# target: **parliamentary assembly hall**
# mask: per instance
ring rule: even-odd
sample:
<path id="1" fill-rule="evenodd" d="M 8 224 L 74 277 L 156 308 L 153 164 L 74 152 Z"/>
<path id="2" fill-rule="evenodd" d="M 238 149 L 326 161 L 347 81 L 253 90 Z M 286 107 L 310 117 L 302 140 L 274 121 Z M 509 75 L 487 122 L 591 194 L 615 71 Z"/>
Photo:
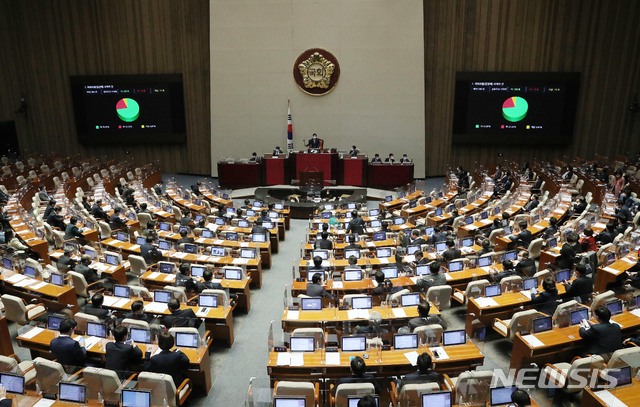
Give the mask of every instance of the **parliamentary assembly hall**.
<path id="1" fill-rule="evenodd" d="M 638 406 L 640 395 L 640 0 L 0 0 L 0 406 L 269 407 Z"/>

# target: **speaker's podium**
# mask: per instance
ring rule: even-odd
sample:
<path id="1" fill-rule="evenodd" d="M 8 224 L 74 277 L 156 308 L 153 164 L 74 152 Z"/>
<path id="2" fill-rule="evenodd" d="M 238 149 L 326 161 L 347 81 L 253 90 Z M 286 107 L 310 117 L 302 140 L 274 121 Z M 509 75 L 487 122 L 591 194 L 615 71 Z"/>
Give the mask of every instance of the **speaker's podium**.
<path id="1" fill-rule="evenodd" d="M 264 175 L 265 185 L 284 185 L 289 184 L 290 180 L 288 174 L 287 168 L 288 160 L 284 154 L 274 156 L 271 154 L 264 154 L 263 157 L 265 176 Z"/>
<path id="2" fill-rule="evenodd" d="M 339 183 L 342 185 L 361 186 L 365 186 L 367 182 L 367 176 L 368 160 L 366 155 L 357 155 L 355 158 L 348 155 L 344 155 L 340 160 L 340 176 Z"/>
<path id="3" fill-rule="evenodd" d="M 293 166 L 295 173 L 295 178 L 301 180 L 301 173 L 308 171 L 314 172 L 322 172 L 324 181 L 335 180 L 338 178 L 338 154 L 334 150 L 326 151 L 316 152 L 318 153 L 302 152 L 294 152 L 290 154 L 293 161 Z"/>

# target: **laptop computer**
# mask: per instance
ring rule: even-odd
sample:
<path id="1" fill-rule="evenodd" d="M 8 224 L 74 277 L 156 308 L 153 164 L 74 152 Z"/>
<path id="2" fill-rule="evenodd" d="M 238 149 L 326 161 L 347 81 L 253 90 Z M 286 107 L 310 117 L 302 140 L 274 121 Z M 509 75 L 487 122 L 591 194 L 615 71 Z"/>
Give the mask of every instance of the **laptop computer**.
<path id="1" fill-rule="evenodd" d="M 214 235 L 212 231 L 208 229 L 203 229 L 201 233 L 201 237 L 206 238 L 213 238 Z"/>
<path id="2" fill-rule="evenodd" d="M 393 340 L 394 338 L 394 349 L 398 350 L 401 349 L 414 349 L 418 347 L 418 334 L 410 333 L 412 334 L 395 334 Z"/>
<path id="3" fill-rule="evenodd" d="M 207 267 L 203 265 L 193 264 L 191 264 L 190 268 L 191 276 L 196 277 L 203 277 L 204 272 L 207 270 Z"/>
<path id="4" fill-rule="evenodd" d="M 121 391 L 121 403 L 122 407 L 151 407 L 151 390 L 145 390 L 129 389 L 123 388 Z"/>
<path id="5" fill-rule="evenodd" d="M 478 258 L 477 266 L 480 267 L 486 267 L 491 266 L 492 262 L 493 264 L 492 257 L 492 256 L 488 255 L 490 256 L 483 256 Z"/>
<path id="6" fill-rule="evenodd" d="M 558 282 L 569 281 L 571 276 L 571 270 L 567 269 L 565 269 L 557 272 L 556 277 L 556 281 Z"/>
<path id="7" fill-rule="evenodd" d="M 341 341 L 341 350 L 344 352 L 361 352 L 366 350 L 366 336 L 342 336 Z"/>
<path id="8" fill-rule="evenodd" d="M 173 273 L 175 266 L 173 263 L 165 262 L 160 262 L 159 265 L 159 271 L 162 273 L 169 274 L 173 274 Z"/>
<path id="9" fill-rule="evenodd" d="M 570 325 L 576 325 L 580 323 L 583 319 L 585 320 L 589 320 L 589 309 L 587 308 L 582 308 L 581 306 L 581 308 L 571 311 L 570 316 Z"/>
<path id="10" fill-rule="evenodd" d="M 511 397 L 512 393 L 518 389 L 517 386 L 511 386 L 505 387 L 501 386 L 501 387 L 490 388 L 490 406 L 496 406 L 507 405 L 511 404 Z"/>
<path id="11" fill-rule="evenodd" d="M 435 246 L 435 248 L 438 253 L 443 252 L 448 249 L 447 248 L 446 242 L 437 242 Z"/>
<path id="12" fill-rule="evenodd" d="M 323 260 L 328 260 L 329 258 L 329 251 L 327 250 L 322 249 L 320 250 L 313 250 L 312 254 L 312 258 L 316 257 L 316 256 L 321 258 Z"/>
<path id="13" fill-rule="evenodd" d="M 380 228 L 381 226 L 381 221 L 376 219 L 370 221 L 370 227 L 373 228 Z"/>
<path id="14" fill-rule="evenodd" d="M 398 271 L 396 267 L 385 267 L 380 270 L 384 273 L 385 279 L 393 279 L 398 277 Z"/>
<path id="15" fill-rule="evenodd" d="M 356 259 L 360 259 L 361 255 L 361 251 L 358 249 L 349 249 L 344 251 L 344 258 L 347 259 L 348 259 L 352 256 L 356 258 Z"/>
<path id="16" fill-rule="evenodd" d="M 121 285 L 115 284 L 113 290 L 113 294 L 115 297 L 122 298 L 130 298 L 130 287 L 125 285 Z"/>
<path id="17" fill-rule="evenodd" d="M 295 397 L 279 396 L 275 396 L 273 404 L 274 407 L 306 407 L 306 397 Z"/>
<path id="18" fill-rule="evenodd" d="M 86 386 L 81 384 L 61 382 L 59 383 L 58 396 L 59 400 L 62 401 L 76 403 L 86 403 Z"/>
<path id="19" fill-rule="evenodd" d="M 218 295 L 214 294 L 200 294 L 198 298 L 198 303 L 199 307 L 206 308 L 214 308 L 218 307 Z"/>
<path id="20" fill-rule="evenodd" d="M 50 276 L 50 283 L 59 286 L 63 286 L 64 284 L 64 277 L 62 274 L 56 273 L 51 273 Z"/>
<path id="21" fill-rule="evenodd" d="M 387 236 L 386 237 L 386 232 L 382 231 L 378 231 L 380 232 L 375 232 L 372 237 L 373 239 L 373 241 L 382 241 L 386 240 Z M 377 227 L 375 226 L 373 226 L 373 221 L 372 223 L 372 227 Z M 380 227 L 380 226 L 376 226 L 378 227 Z"/>
<path id="22" fill-rule="evenodd" d="M 466 343 L 466 332 L 463 328 L 463 330 L 451 330 L 443 332 L 443 346 L 460 345 Z"/>
<path id="23" fill-rule="evenodd" d="M 412 307 L 412 306 L 420 304 L 420 293 L 412 293 L 410 294 L 404 294 L 400 296 L 400 304 L 404 307 Z"/>
<path id="24" fill-rule="evenodd" d="M 129 332 L 129 336 L 131 340 L 137 343 L 152 344 L 152 337 L 151 330 L 143 328 L 135 327 L 130 327 Z"/>
<path id="25" fill-rule="evenodd" d="M 451 261 L 453 262 L 449 262 L 448 267 L 449 272 L 455 272 L 460 271 L 464 269 L 464 265 L 463 261 Z"/>
<path id="26" fill-rule="evenodd" d="M 224 257 L 225 255 L 225 247 L 211 246 L 210 249 L 211 256 L 218 257 Z"/>
<path id="27" fill-rule="evenodd" d="M 632 380 L 632 374 L 630 365 L 617 368 L 607 370 L 607 375 L 609 376 L 608 380 L 611 387 L 618 387 L 627 385 L 631 384 Z"/>
<path id="28" fill-rule="evenodd" d="M 199 342 L 199 334 L 190 332 L 176 332 L 175 337 L 175 342 L 177 347 L 198 348 Z"/>
<path id="29" fill-rule="evenodd" d="M 396 225 L 401 225 L 405 223 L 405 219 L 400 217 L 396 217 L 398 218 L 394 218 L 393 222 L 395 226 Z"/>
<path id="30" fill-rule="evenodd" d="M 538 333 L 552 330 L 553 326 L 552 321 L 552 317 L 550 316 L 546 316 L 548 317 L 542 317 L 533 319 L 532 322 L 532 331 L 534 334 Z"/>
<path id="31" fill-rule="evenodd" d="M 378 216 L 380 212 L 379 213 L 379 209 L 371 209 L 368 212 L 370 217 L 371 216 Z"/>
<path id="32" fill-rule="evenodd" d="M 232 267 L 226 266 L 224 267 L 223 268 L 224 274 L 224 278 L 230 280 L 241 280 L 243 276 L 243 272 L 242 268 L 238 267 Z"/>
<path id="33" fill-rule="evenodd" d="M 47 329 L 56 331 L 59 330 L 59 329 L 61 322 L 66 318 L 63 316 L 53 314 L 55 315 L 49 315 L 47 319 Z"/>
<path id="34" fill-rule="evenodd" d="M 158 242 L 158 246 L 160 250 L 171 250 L 171 244 L 169 241 L 163 240 L 159 240 Z"/>
<path id="35" fill-rule="evenodd" d="M 105 255 L 105 262 L 110 265 L 114 266 L 118 266 L 120 263 L 119 258 L 118 256 L 113 254 L 108 253 L 106 254 Z"/>
<path id="36" fill-rule="evenodd" d="M 445 391 L 443 392 L 439 392 L 425 393 L 421 395 L 421 407 L 452 407 L 451 391 Z"/>
<path id="37" fill-rule="evenodd" d="M 463 247 L 472 247 L 474 243 L 474 242 L 473 238 L 462 238 L 460 246 Z"/>
<path id="38" fill-rule="evenodd" d="M 93 322 L 87 322 L 86 333 L 88 336 L 92 336 L 102 338 L 107 338 L 108 330 L 106 324 Z"/>
<path id="39" fill-rule="evenodd" d="M 127 233 L 118 231 L 116 234 L 116 239 L 123 242 L 129 242 L 129 236 Z"/>
<path id="40" fill-rule="evenodd" d="M 421 246 L 419 245 L 411 245 L 407 247 L 407 254 L 410 255 L 414 255 L 416 252 L 421 251 Z"/>
<path id="41" fill-rule="evenodd" d="M 253 233 L 251 236 L 252 242 L 262 243 L 266 242 L 266 234 L 262 233 Z"/>
<path id="42" fill-rule="evenodd" d="M 376 257 L 379 258 L 387 258 L 391 257 L 391 252 L 392 252 L 391 248 L 387 247 L 383 247 L 385 248 L 376 248 Z"/>
<path id="43" fill-rule="evenodd" d="M 7 373 L 0 373 L 0 383 L 5 389 L 7 393 L 16 394 L 24 394 L 25 390 L 25 378 L 19 375 Z"/>
<path id="44" fill-rule="evenodd" d="M 420 265 L 416 266 L 415 272 L 417 276 L 426 275 L 430 274 L 430 270 L 429 265 Z"/>
<path id="45" fill-rule="evenodd" d="M 534 288 L 537 288 L 538 284 L 538 279 L 534 277 L 530 278 L 527 278 L 522 280 L 523 286 L 523 290 L 530 290 Z"/>
<path id="46" fill-rule="evenodd" d="M 290 336 L 290 352 L 315 352 L 315 338 L 312 336 Z"/>
<path id="47" fill-rule="evenodd" d="M 153 292 L 154 300 L 154 302 L 164 303 L 168 303 L 169 301 L 172 297 L 172 293 L 169 291 L 159 290 L 157 290 Z"/>
<path id="48" fill-rule="evenodd" d="M 306 311 L 318 311 L 322 310 L 322 298 L 320 297 L 312 297 L 308 298 L 301 298 L 300 301 L 300 306 L 301 310 Z"/>
<path id="49" fill-rule="evenodd" d="M 504 260 L 514 261 L 517 260 L 517 252 L 516 250 L 513 250 L 505 252 L 504 256 Z"/>
<path id="50" fill-rule="evenodd" d="M 351 301 L 352 303 L 352 309 L 372 309 L 372 297 L 370 296 L 366 296 L 362 297 L 353 297 Z"/>
<path id="51" fill-rule="evenodd" d="M 363 278 L 363 273 L 361 269 L 345 269 L 343 273 L 343 277 L 344 281 L 361 281 Z"/>
<path id="52" fill-rule="evenodd" d="M 623 312 L 623 305 L 622 300 L 618 299 L 616 300 L 608 301 L 605 305 L 609 311 L 610 311 L 612 316 L 620 314 Z"/>
<path id="53" fill-rule="evenodd" d="M 183 245 L 183 249 L 185 253 L 193 254 L 197 254 L 197 246 L 196 244 L 188 243 L 184 243 Z"/>
<path id="54" fill-rule="evenodd" d="M 490 297 L 499 296 L 501 293 L 501 287 L 498 283 L 493 285 L 485 286 L 485 297 Z"/>
<path id="55" fill-rule="evenodd" d="M 244 259 L 255 259 L 256 257 L 256 249 L 254 248 L 242 248 L 240 251 L 240 257 Z"/>

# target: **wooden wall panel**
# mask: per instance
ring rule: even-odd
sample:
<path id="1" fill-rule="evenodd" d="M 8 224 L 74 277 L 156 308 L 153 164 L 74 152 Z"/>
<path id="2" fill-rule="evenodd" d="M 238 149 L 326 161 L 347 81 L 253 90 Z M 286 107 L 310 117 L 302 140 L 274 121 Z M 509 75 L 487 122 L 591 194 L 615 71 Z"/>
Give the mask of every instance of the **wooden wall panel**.
<path id="1" fill-rule="evenodd" d="M 443 174 L 447 167 L 461 164 L 468 168 L 484 163 L 514 160 L 520 161 L 580 156 L 590 157 L 597 153 L 612 155 L 638 151 L 640 113 L 631 113 L 628 108 L 634 96 L 640 92 L 640 9 L 640 2 L 632 0 L 615 1 L 597 0 L 426 0 L 424 10 L 425 36 L 426 176 Z M 451 144 L 453 101 L 456 71 L 582 71 L 582 81 L 573 143 L 567 148 L 487 146 L 457 146 Z"/>
<path id="2" fill-rule="evenodd" d="M 200 174 L 210 174 L 209 45 L 209 0 L 54 0 L 50 1 L 26 0 L 1 0 L 0 5 L 0 40 L 4 62 L 0 66 L 0 120 L 15 120 L 20 142 L 23 152 L 44 152 L 55 151 L 71 154 L 78 153 L 103 157 L 132 160 L 137 163 L 158 162 L 164 171 Z M 187 132 L 187 143 L 182 145 L 94 146 L 81 146 L 77 141 L 70 91 L 69 75 L 138 74 L 144 73 L 183 73 Z M 13 114 L 22 93 L 28 101 L 28 114 L 26 118 Z"/>

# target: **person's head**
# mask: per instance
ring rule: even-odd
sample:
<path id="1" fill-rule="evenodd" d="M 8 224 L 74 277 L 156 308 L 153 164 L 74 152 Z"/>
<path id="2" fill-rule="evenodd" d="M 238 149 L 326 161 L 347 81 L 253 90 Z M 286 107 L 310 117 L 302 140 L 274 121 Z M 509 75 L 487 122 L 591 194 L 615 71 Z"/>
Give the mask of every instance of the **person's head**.
<path id="1" fill-rule="evenodd" d="M 155 228 L 155 224 L 156 225 L 154 221 L 149 221 L 146 226 L 147 226 L 147 229 L 152 230 L 156 229 Z"/>
<path id="2" fill-rule="evenodd" d="M 414 257 L 416 262 L 422 260 L 423 256 L 423 254 L 421 250 L 418 250 L 414 253 Z"/>
<path id="3" fill-rule="evenodd" d="M 420 237 L 420 231 L 417 229 L 413 229 L 411 232 L 411 234 L 412 238 L 416 239 Z"/>
<path id="4" fill-rule="evenodd" d="M 394 157 L 393 153 L 389 153 L 389 158 L 393 158 Z"/>
<path id="5" fill-rule="evenodd" d="M 358 212 L 355 210 L 354 209 L 351 213 L 353 219 L 354 217 L 354 219 L 358 217 Z"/>
<path id="6" fill-rule="evenodd" d="M 114 338 L 116 342 L 123 342 L 127 336 L 128 332 L 128 330 L 126 326 L 120 325 L 118 326 L 117 326 L 112 330 Z"/>
<path id="7" fill-rule="evenodd" d="M 91 300 L 92 305 L 95 307 L 101 307 L 104 301 L 104 297 L 101 293 L 97 293 L 95 294 L 94 294 Z"/>
<path id="8" fill-rule="evenodd" d="M 206 269 L 203 273 L 203 278 L 205 282 L 207 282 L 211 281 L 213 277 L 213 273 L 212 270 L 208 269 Z"/>
<path id="9" fill-rule="evenodd" d="M 62 210 L 63 209 L 59 206 L 56 206 L 54 209 L 54 210 L 56 213 L 60 213 Z"/>
<path id="10" fill-rule="evenodd" d="M 482 242 L 482 248 L 487 250 L 491 248 L 491 243 L 489 239 L 484 239 Z M 498 221 L 499 223 L 499 220 Z"/>
<path id="11" fill-rule="evenodd" d="M 313 139 L 317 139 L 318 137 L 319 136 L 315 133 L 313 133 L 312 136 Z"/>
<path id="12" fill-rule="evenodd" d="M 363 397 L 358 401 L 357 407 L 376 407 L 377 405 L 374 397 L 370 395 L 367 395 Z"/>
<path id="13" fill-rule="evenodd" d="M 77 325 L 77 324 L 74 320 L 69 318 L 65 318 L 60 324 L 59 328 L 59 332 L 64 335 L 70 335 L 73 330 Z"/>
<path id="14" fill-rule="evenodd" d="M 56 201 L 52 199 L 53 200 L 49 200 L 48 202 L 48 206 L 54 206 L 56 205 Z"/>
<path id="15" fill-rule="evenodd" d="M 419 355 L 417 359 L 417 363 L 418 369 L 420 373 L 424 374 L 429 372 L 432 366 L 432 360 L 431 356 L 427 353 L 425 352 L 420 355 Z"/>
<path id="16" fill-rule="evenodd" d="M 507 212 L 503 212 L 502 215 L 501 214 L 503 220 L 509 220 L 510 218 L 510 214 Z"/>
<path id="17" fill-rule="evenodd" d="M 365 373 L 366 369 L 366 365 L 364 360 L 359 356 L 355 356 L 351 361 L 350 365 L 351 371 L 353 376 L 360 377 L 362 377 Z"/>
<path id="18" fill-rule="evenodd" d="M 556 290 L 556 285 L 555 281 L 551 278 L 545 278 L 542 283 L 543 290 L 549 292 L 557 291 Z"/>
<path id="19" fill-rule="evenodd" d="M 375 281 L 379 284 L 383 283 L 385 279 L 385 276 L 383 272 L 379 270 L 374 274 Z"/>
<path id="20" fill-rule="evenodd" d="M 502 223 L 500 219 L 498 218 L 494 218 L 493 222 L 493 226 L 498 228 L 501 227 Z"/>
<path id="21" fill-rule="evenodd" d="M 161 350 L 166 351 L 170 350 L 174 345 L 174 339 L 172 335 L 168 332 L 162 332 L 158 337 L 158 346 L 159 346 Z"/>
<path id="22" fill-rule="evenodd" d="M 132 303 L 131 308 L 132 313 L 136 315 L 140 315 L 143 313 L 144 309 L 144 305 L 143 301 L 139 300 L 137 300 Z"/>
<path id="23" fill-rule="evenodd" d="M 147 236 L 145 240 L 147 244 L 152 244 L 153 242 L 153 237 L 149 235 L 150 236 Z"/>
<path id="24" fill-rule="evenodd" d="M 70 248 L 65 248 L 64 251 L 64 256 L 70 257 L 72 254 L 74 250 L 73 250 Z"/>
<path id="25" fill-rule="evenodd" d="M 534 194 L 532 194 L 530 200 L 533 201 L 537 201 L 538 199 L 538 195 Z"/>
<path id="26" fill-rule="evenodd" d="M 511 395 L 511 401 L 518 407 L 523 407 L 530 406 L 531 404 L 530 396 L 529 395 L 525 390 L 517 389 Z"/>
<path id="27" fill-rule="evenodd" d="M 425 318 L 429 316 L 430 308 L 430 303 L 425 301 L 424 302 L 420 302 L 417 307 L 418 315 L 421 317 Z"/>
<path id="28" fill-rule="evenodd" d="M 328 239 L 329 235 L 328 231 L 322 231 L 321 234 L 321 238 L 325 240 Z"/>
<path id="29" fill-rule="evenodd" d="M 379 327 L 382 321 L 382 317 L 380 313 L 376 311 L 372 311 L 369 316 L 369 325 L 374 327 L 377 328 Z"/>
<path id="30" fill-rule="evenodd" d="M 181 238 L 186 238 L 188 234 L 187 231 L 188 230 L 183 229 L 179 231 Z"/>
<path id="31" fill-rule="evenodd" d="M 504 271 L 508 270 L 512 270 L 514 266 L 512 261 L 510 260 L 504 260 L 502 263 L 503 269 Z"/>
<path id="32" fill-rule="evenodd" d="M 352 149 L 355 150 L 356 150 L 356 145 L 352 145 Z"/>
<path id="33" fill-rule="evenodd" d="M 327 222 L 323 223 L 322 224 L 322 229 L 321 236 L 322 234 L 322 233 L 327 232 L 327 237 L 328 235 L 329 223 L 325 223 Z"/>
<path id="34" fill-rule="evenodd" d="M 556 226 L 558 223 L 558 219 L 554 217 L 551 217 L 549 220 L 550 227 L 551 226 Z"/>
<path id="35" fill-rule="evenodd" d="M 255 153 L 254 151 L 252 154 L 252 157 L 256 157 L 257 155 L 256 151 Z"/>
<path id="36" fill-rule="evenodd" d="M 455 245 L 455 241 L 452 239 L 447 239 L 446 242 L 446 246 L 449 248 L 453 248 Z"/>
<path id="37" fill-rule="evenodd" d="M 586 265 L 579 263 L 575 265 L 575 271 L 578 277 L 584 276 L 587 274 L 587 270 Z"/>
<path id="38" fill-rule="evenodd" d="M 377 153 L 375 153 L 374 156 L 374 158 L 379 158 L 379 154 Z"/>
<path id="39" fill-rule="evenodd" d="M 523 220 L 519 222 L 518 225 L 520 229 L 521 230 L 525 230 L 527 227 L 527 222 Z"/>
<path id="40" fill-rule="evenodd" d="M 355 256 L 351 255 L 348 259 L 348 264 L 351 266 L 353 266 L 357 264 L 358 260 Z"/>
<path id="41" fill-rule="evenodd" d="M 175 298 L 171 298 L 168 303 L 168 309 L 173 312 L 174 311 L 178 311 L 176 310 L 180 309 L 180 304 L 179 300 Z"/>
<path id="42" fill-rule="evenodd" d="M 407 157 L 408 159 L 408 155 L 406 153 L 401 156 L 406 159 Z"/>
<path id="43" fill-rule="evenodd" d="M 314 273 L 312 277 L 312 283 L 316 284 L 320 284 L 322 280 L 322 273 Z"/>
<path id="44" fill-rule="evenodd" d="M 429 264 L 429 266 L 430 272 L 433 274 L 438 274 L 440 269 L 440 265 L 439 262 L 435 261 L 434 261 Z"/>
<path id="45" fill-rule="evenodd" d="M 313 259 L 313 263 L 316 268 L 320 267 L 322 264 L 322 258 L 319 256 L 314 256 Z"/>
<path id="46" fill-rule="evenodd" d="M 188 275 L 190 268 L 190 263 L 184 262 L 185 263 L 181 263 L 179 267 L 179 272 L 183 275 Z"/>
<path id="47" fill-rule="evenodd" d="M 276 150 L 280 150 L 282 148 L 280 146 L 276 146 L 275 148 Z"/>
<path id="48" fill-rule="evenodd" d="M 7 242 L 13 239 L 14 235 L 13 230 L 8 228 L 4 230 L 5 234 L 5 239 Z"/>
<path id="49" fill-rule="evenodd" d="M 529 258 L 529 252 L 526 250 L 522 250 L 521 252 L 520 250 L 519 256 L 521 260 L 525 260 Z"/>
<path id="50" fill-rule="evenodd" d="M 92 260 L 90 256 L 87 254 L 83 254 L 81 257 L 81 263 L 85 265 L 87 265 L 91 264 Z"/>
<path id="51" fill-rule="evenodd" d="M 70 224 L 74 225 L 78 222 L 78 218 L 76 216 L 72 216 L 70 219 Z"/>
<path id="52" fill-rule="evenodd" d="M 570 234 L 569 232 L 566 238 L 567 242 L 571 243 L 575 243 L 578 242 L 579 238 L 577 234 L 572 232 Z"/>
<path id="53" fill-rule="evenodd" d="M 146 210 L 148 207 L 147 203 L 145 202 L 144 202 L 140 204 L 140 209 L 142 210 Z"/>
<path id="54" fill-rule="evenodd" d="M 611 317 L 611 312 L 607 307 L 603 306 L 597 308 L 594 312 L 597 319 L 600 323 L 610 322 L 609 321 Z"/>

